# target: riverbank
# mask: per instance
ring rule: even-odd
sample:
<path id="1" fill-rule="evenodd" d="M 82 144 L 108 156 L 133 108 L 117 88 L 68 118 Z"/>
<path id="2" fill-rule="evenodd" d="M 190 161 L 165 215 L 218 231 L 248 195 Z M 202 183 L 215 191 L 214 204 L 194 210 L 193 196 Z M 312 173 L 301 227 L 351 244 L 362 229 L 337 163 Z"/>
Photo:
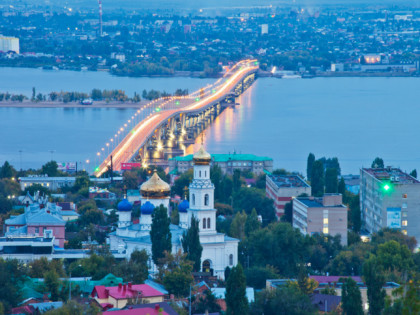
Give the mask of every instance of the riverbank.
<path id="1" fill-rule="evenodd" d="M 5 108 L 9 107 L 18 108 L 81 108 L 85 109 L 90 108 L 121 108 L 119 109 L 128 108 L 139 108 L 144 105 L 151 101 L 142 101 L 137 103 L 129 102 L 124 102 L 112 101 L 108 102 L 104 101 L 94 101 L 92 105 L 83 105 L 77 102 L 71 102 L 67 103 L 59 102 L 47 101 L 39 102 L 35 102 L 28 100 L 24 100 L 26 101 L 20 102 L 4 101 L 0 102 L 0 108 Z"/>

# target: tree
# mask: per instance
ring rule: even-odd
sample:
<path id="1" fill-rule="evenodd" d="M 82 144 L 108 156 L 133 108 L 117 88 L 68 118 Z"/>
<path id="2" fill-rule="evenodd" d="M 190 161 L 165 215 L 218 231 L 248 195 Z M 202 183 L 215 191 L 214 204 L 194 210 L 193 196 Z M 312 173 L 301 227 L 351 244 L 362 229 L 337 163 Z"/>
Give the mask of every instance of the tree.
<path id="1" fill-rule="evenodd" d="M 266 287 L 266 280 L 269 279 L 275 279 L 279 277 L 278 271 L 273 267 L 268 265 L 265 267 L 252 267 L 245 270 L 245 273 L 247 286 L 253 287 L 255 289 L 262 289 Z M 225 279 L 227 279 L 226 276 Z"/>
<path id="2" fill-rule="evenodd" d="M 241 240 L 245 240 L 245 225 L 247 220 L 247 216 L 245 212 L 244 211 L 242 212 L 237 212 L 234 218 L 230 227 L 230 235 Z"/>
<path id="3" fill-rule="evenodd" d="M 315 161 L 315 155 L 312 153 L 311 152 L 308 156 L 307 161 L 307 178 L 310 182 L 311 180 L 312 172 L 312 168 Z"/>
<path id="4" fill-rule="evenodd" d="M 297 286 L 289 286 L 285 285 L 275 290 L 264 290 L 257 294 L 256 302 L 251 306 L 251 314 L 270 314 L 293 315 L 313 315 L 318 314 L 317 310 L 312 304 L 309 296 L 302 294 Z"/>
<path id="5" fill-rule="evenodd" d="M 180 249 L 175 255 L 165 251 L 165 254 L 163 258 L 161 258 L 159 263 L 160 269 L 159 271 L 163 278 L 163 283 L 165 287 L 169 292 L 177 297 L 184 297 L 188 295 L 190 286 L 193 282 L 192 269 L 193 271 L 193 263 L 186 259 L 187 255 L 182 253 Z"/>
<path id="6" fill-rule="evenodd" d="M 206 290 L 203 295 L 199 296 L 198 300 L 193 306 L 194 311 L 193 309 L 194 314 L 199 314 L 197 313 L 203 314 L 207 312 L 208 313 L 217 313 L 221 311 L 221 306 L 217 303 L 216 298 L 211 291 L 212 290 Z"/>
<path id="7" fill-rule="evenodd" d="M 255 232 L 248 238 L 247 245 L 247 252 L 249 259 L 253 266 L 262 266 L 271 265 L 277 269 L 281 275 L 288 277 L 293 277 L 298 273 L 297 264 L 302 263 L 309 255 L 309 248 L 308 244 L 309 238 L 305 237 L 296 229 L 287 223 L 277 222 Z"/>
<path id="8" fill-rule="evenodd" d="M 348 218 L 350 222 L 349 226 L 351 227 L 354 232 L 359 233 L 361 228 L 361 221 L 360 200 L 360 195 L 355 195 L 349 194 L 348 201 L 350 213 L 348 214 Z"/>
<path id="9" fill-rule="evenodd" d="M 258 215 L 254 207 L 250 215 L 248 215 L 246 220 L 245 227 L 245 233 L 248 238 L 253 232 L 254 232 L 258 230 L 261 226 L 261 224 L 259 220 L 258 219 Z"/>
<path id="10" fill-rule="evenodd" d="M 339 281 L 343 283 L 342 290 L 342 301 L 343 315 L 364 315 L 362 304 L 361 293 L 358 287 L 356 282 L 350 277 L 346 278 Z"/>
<path id="11" fill-rule="evenodd" d="M 44 313 L 46 315 L 96 315 L 100 313 L 99 309 L 96 305 L 92 304 L 83 305 L 78 303 L 74 301 L 68 301 L 63 307 L 56 309 L 50 310 Z"/>
<path id="12" fill-rule="evenodd" d="M 155 264 L 158 265 L 160 259 L 164 257 L 164 253 L 165 251 L 170 253 L 172 248 L 170 226 L 170 219 L 167 214 L 167 209 L 162 205 L 161 205 L 153 211 L 152 216 L 152 224 L 150 234 L 151 239 L 152 243 L 152 258 Z"/>
<path id="13" fill-rule="evenodd" d="M 241 186 L 241 180 L 240 175 L 241 177 L 241 171 L 239 169 L 235 169 L 233 173 L 233 192 L 238 192 L 240 190 Z"/>
<path id="14" fill-rule="evenodd" d="M 118 274 L 123 277 L 125 281 L 134 282 L 132 283 L 139 284 L 143 283 L 148 277 L 148 261 L 149 257 L 145 249 L 141 250 L 141 251 L 137 250 L 133 251 L 130 257 L 130 261 L 124 261 L 118 265 L 118 270 L 119 270 Z"/>
<path id="15" fill-rule="evenodd" d="M 58 165 L 56 161 L 51 161 L 42 166 L 41 170 L 42 174 L 45 174 L 49 176 L 49 177 L 53 177 L 58 176 L 59 172 L 58 171 Z"/>
<path id="16" fill-rule="evenodd" d="M 242 266 L 239 264 L 233 267 L 227 280 L 225 301 L 226 301 L 227 310 L 226 315 L 243 315 L 248 314 L 249 307 L 248 302 L 246 295 L 246 279 L 243 270 Z"/>
<path id="17" fill-rule="evenodd" d="M 414 266 L 414 262 L 410 251 L 405 244 L 401 244 L 394 240 L 391 240 L 383 244 L 380 244 L 377 249 L 377 258 L 379 263 L 383 266 L 384 270 L 396 271 L 403 272 L 407 272 Z"/>
<path id="18" fill-rule="evenodd" d="M 410 172 L 410 176 L 415 177 L 413 178 L 417 178 L 417 170 L 415 169 Z"/>
<path id="19" fill-rule="evenodd" d="M 272 222 L 276 221 L 276 217 L 275 213 L 273 200 L 265 196 L 265 192 L 256 188 L 252 188 L 242 187 L 238 192 L 234 194 L 234 202 L 233 206 L 236 211 L 242 211 L 244 210 L 246 214 L 251 214 L 252 210 L 256 209 L 257 213 L 262 216 L 263 222 L 263 226 L 267 225 Z"/>
<path id="20" fill-rule="evenodd" d="M 319 284 L 314 280 L 309 278 L 308 276 L 306 267 L 301 264 L 299 268 L 298 279 L 297 277 L 297 282 L 293 282 L 297 284 L 297 285 L 302 294 L 310 296 Z"/>
<path id="21" fill-rule="evenodd" d="M 47 272 L 46 272 L 44 276 L 44 281 L 45 289 L 49 292 L 51 293 L 51 298 L 53 301 L 57 301 L 59 297 L 59 290 L 60 282 L 59 277 L 56 271 L 55 270 L 51 270 Z"/>
<path id="22" fill-rule="evenodd" d="M 39 191 L 41 195 L 50 195 L 51 193 L 49 189 L 39 184 L 36 183 L 26 187 L 23 193 L 26 195 L 28 193 L 33 196 L 35 193 Z"/>
<path id="23" fill-rule="evenodd" d="M 374 168 L 384 168 L 384 162 L 382 158 L 376 157 L 372 163 L 371 167 Z"/>
<path id="24" fill-rule="evenodd" d="M 183 233 L 182 244 L 183 249 L 185 254 L 187 252 L 187 259 L 194 263 L 193 267 L 193 271 L 198 272 L 201 268 L 201 257 L 203 249 L 200 242 L 199 235 L 199 223 L 198 219 L 194 216 L 192 216 L 190 226 L 187 231 Z"/>
<path id="25" fill-rule="evenodd" d="M 385 284 L 385 278 L 383 274 L 383 269 L 376 257 L 373 255 L 367 260 L 366 260 L 363 266 L 363 275 L 365 282 L 367 286 L 367 294 L 369 305 L 369 315 L 381 315 L 382 311 L 385 306 L 385 299 L 386 293 L 382 286 Z"/>
<path id="26" fill-rule="evenodd" d="M 346 191 L 345 181 L 343 177 L 342 176 L 338 184 L 338 193 L 339 193 L 343 196 L 343 200 L 345 201 L 345 197 Z"/>
<path id="27" fill-rule="evenodd" d="M 281 218 L 282 223 L 283 222 L 287 222 L 291 224 L 293 223 L 293 202 L 291 201 L 287 203 L 286 202 L 284 209 L 284 214 Z"/>
<path id="28" fill-rule="evenodd" d="M 312 195 L 315 196 L 319 197 L 323 195 L 324 193 L 324 184 L 325 180 L 324 175 L 324 166 L 321 160 L 316 160 L 313 164 L 312 168 L 311 179 Z"/>
<path id="29" fill-rule="evenodd" d="M 175 194 L 179 196 L 183 196 L 185 187 L 188 187 L 193 178 L 193 170 L 191 169 L 186 172 L 182 173 L 175 181 L 174 185 L 172 186 L 172 190 L 173 194 Z"/>
<path id="30" fill-rule="evenodd" d="M 328 193 L 337 193 L 338 191 L 338 177 L 337 170 L 334 168 L 328 168 L 325 173 L 325 192 Z"/>
<path id="31" fill-rule="evenodd" d="M 22 288 L 24 280 L 24 275 L 22 271 L 22 267 L 17 260 L 4 260 L 0 257 L 0 303 L 2 303 L 5 309 L 5 313 L 8 314 L 11 310 L 11 308 L 16 306 L 21 300 L 21 296 L 20 289 Z"/>
<path id="32" fill-rule="evenodd" d="M 13 177 L 16 172 L 12 166 L 10 165 L 8 161 L 5 161 L 2 167 L 0 167 L 0 179 L 5 178 L 9 178 Z"/>

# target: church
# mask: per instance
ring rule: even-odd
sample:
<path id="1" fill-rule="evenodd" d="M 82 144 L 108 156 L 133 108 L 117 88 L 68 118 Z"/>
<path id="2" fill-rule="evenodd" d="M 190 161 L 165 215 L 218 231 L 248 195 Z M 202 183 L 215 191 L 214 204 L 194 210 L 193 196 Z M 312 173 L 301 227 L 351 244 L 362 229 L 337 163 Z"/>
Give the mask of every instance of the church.
<path id="1" fill-rule="evenodd" d="M 184 200 L 178 205 L 179 217 L 179 225 L 169 225 L 172 236 L 172 254 L 182 249 L 181 239 L 184 233 L 189 227 L 193 215 L 199 220 L 199 234 L 200 242 L 203 248 L 201 259 L 201 271 L 211 273 L 219 278 L 224 280 L 224 271 L 226 267 L 234 267 L 238 262 L 238 246 L 239 240 L 216 231 L 216 209 L 214 209 L 214 186 L 210 179 L 210 171 L 211 155 L 202 147 L 193 155 L 194 171 L 193 179 L 189 186 L 189 200 Z M 152 214 L 155 208 L 161 205 L 169 209 L 170 191 L 170 186 L 165 182 L 154 172 L 150 179 L 141 185 L 140 189 L 141 199 L 141 216 L 138 224 L 133 224 L 131 218 L 132 205 L 125 199 L 118 204 L 118 214 L 119 218 L 117 230 L 109 234 L 110 249 L 125 254 L 128 260 L 133 251 L 145 249 L 151 258 L 151 242 L 150 233 L 152 222 Z M 149 264 L 149 269 L 152 274 L 157 270 L 150 257 Z"/>

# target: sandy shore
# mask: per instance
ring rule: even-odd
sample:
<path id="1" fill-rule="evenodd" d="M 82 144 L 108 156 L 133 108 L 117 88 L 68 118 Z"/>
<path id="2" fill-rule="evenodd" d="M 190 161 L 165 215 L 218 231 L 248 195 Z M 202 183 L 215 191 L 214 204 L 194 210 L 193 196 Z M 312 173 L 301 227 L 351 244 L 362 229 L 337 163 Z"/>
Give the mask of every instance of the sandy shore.
<path id="1" fill-rule="evenodd" d="M 138 108 L 150 102 L 151 101 L 142 101 L 138 103 L 126 102 L 120 102 L 114 101 L 110 102 L 100 101 L 94 101 L 92 105 L 83 105 L 77 102 L 72 102 L 68 103 L 47 101 L 43 102 L 34 102 L 27 100 L 26 101 L 20 102 L 4 101 L 0 102 L 0 107 L 28 108 Z"/>

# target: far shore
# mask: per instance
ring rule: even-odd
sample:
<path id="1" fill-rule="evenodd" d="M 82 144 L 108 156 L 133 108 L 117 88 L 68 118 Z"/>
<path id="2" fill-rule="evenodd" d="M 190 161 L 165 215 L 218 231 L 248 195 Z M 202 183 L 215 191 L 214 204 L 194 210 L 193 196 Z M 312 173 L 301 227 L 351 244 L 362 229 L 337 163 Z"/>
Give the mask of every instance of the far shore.
<path id="1" fill-rule="evenodd" d="M 34 102 L 30 100 L 26 100 L 22 102 L 14 101 L 0 101 L 0 107 L 27 108 L 84 108 L 82 109 L 89 108 L 138 108 L 150 102 L 152 102 L 148 100 L 136 103 L 128 101 L 124 102 L 116 101 L 108 101 L 110 102 L 102 101 L 94 101 L 92 105 L 83 105 L 78 102 L 70 102 L 66 103 L 54 101 L 50 101 Z"/>

